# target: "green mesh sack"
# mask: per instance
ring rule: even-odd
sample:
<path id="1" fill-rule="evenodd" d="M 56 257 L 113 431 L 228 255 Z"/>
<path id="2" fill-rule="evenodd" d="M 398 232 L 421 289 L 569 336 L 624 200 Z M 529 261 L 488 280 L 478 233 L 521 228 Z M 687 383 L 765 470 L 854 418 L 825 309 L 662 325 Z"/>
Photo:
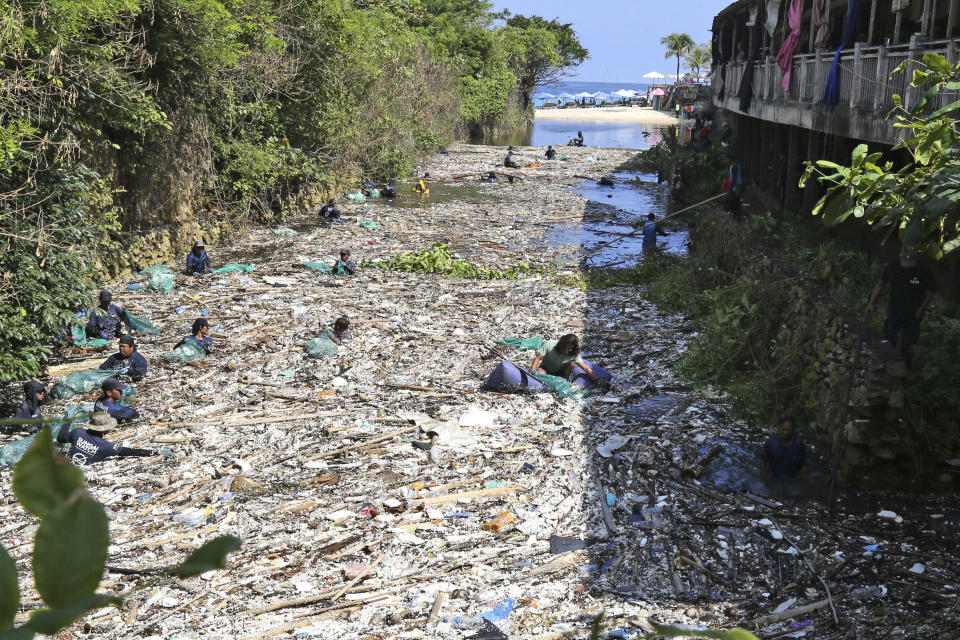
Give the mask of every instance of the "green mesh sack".
<path id="1" fill-rule="evenodd" d="M 378 197 L 382 194 L 380 194 L 380 190 L 376 188 L 370 188 L 368 191 L 368 196 L 372 198 Z"/>
<path id="2" fill-rule="evenodd" d="M 151 324 L 150 320 L 135 317 L 126 310 L 124 310 L 121 315 L 121 319 L 130 331 L 140 333 L 152 335 L 160 335 L 160 331 Z"/>
<path id="3" fill-rule="evenodd" d="M 559 397 L 564 399 L 569 398 L 579 399 L 584 397 L 589 391 L 576 388 L 565 378 L 537 372 L 535 377 Z"/>
<path id="4" fill-rule="evenodd" d="M 172 272 L 168 266 L 164 265 L 153 265 L 140 271 L 140 275 L 152 275 L 157 272 Z"/>
<path id="5" fill-rule="evenodd" d="M 536 350 L 542 346 L 544 340 L 540 337 L 533 337 L 524 339 L 513 337 L 509 337 L 501 340 L 497 343 L 513 347 L 521 351 Z"/>
<path id="6" fill-rule="evenodd" d="M 78 394 L 88 393 L 99 387 L 102 382 L 108 378 L 118 375 L 120 370 L 102 370 L 98 369 L 91 371 L 80 371 L 71 373 L 57 379 L 50 392 L 52 397 L 59 399 L 66 399 Z"/>
<path id="7" fill-rule="evenodd" d="M 172 271 L 165 267 L 164 270 L 157 270 L 152 273 L 149 279 L 148 284 L 149 288 L 157 292 L 164 293 L 168 293 L 174 289 L 176 277 Z"/>
<path id="8" fill-rule="evenodd" d="M 56 438 L 64 422 L 72 422 L 70 429 L 76 428 L 79 423 L 88 421 L 89 417 L 93 410 L 93 405 L 85 404 L 81 405 L 68 406 L 64 416 L 57 418 L 50 419 L 47 424 L 51 430 L 55 447 L 62 453 L 66 453 L 70 445 L 58 444 Z M 22 457 L 32 444 L 37 434 L 29 436 L 10 442 L 0 447 L 0 467 L 14 465 L 19 462 Z"/>
<path id="9" fill-rule="evenodd" d="M 296 231 L 288 227 L 277 227 L 272 230 L 273 234 L 282 237 L 293 237 L 297 235 Z"/>
<path id="10" fill-rule="evenodd" d="M 256 270 L 255 265 L 247 265 L 234 263 L 214 270 L 211 272 L 216 274 L 225 273 L 244 272 L 248 273 Z"/>
<path id="11" fill-rule="evenodd" d="M 352 201 L 361 202 L 365 200 L 366 198 L 363 193 L 359 192 L 351 193 L 346 195 L 347 199 Z"/>
<path id="12" fill-rule="evenodd" d="M 188 362 L 200 362 L 206 357 L 206 351 L 202 345 L 195 341 L 185 341 L 185 342 L 163 356 L 166 361 L 172 364 L 184 364 Z"/>
<path id="13" fill-rule="evenodd" d="M 311 270 L 318 271 L 322 273 L 328 274 L 332 274 L 332 267 L 328 263 L 314 262 L 304 262 L 302 265 Z"/>
<path id="14" fill-rule="evenodd" d="M 316 358 L 332 355 L 338 354 L 338 346 L 330 340 L 325 334 L 308 342 L 306 349 L 309 356 Z"/>
<path id="15" fill-rule="evenodd" d="M 72 340 L 75 346 L 79 347 L 90 348 L 102 347 L 108 344 L 108 340 L 102 338 L 88 339 L 86 336 L 85 328 L 80 325 L 73 325 L 72 327 L 71 334 Z"/>
<path id="16" fill-rule="evenodd" d="M 357 223 L 360 227 L 371 230 L 375 230 L 379 228 L 379 225 L 373 221 L 368 220 L 364 220 Z"/>
<path id="17" fill-rule="evenodd" d="M 345 276 L 349 275 L 342 263 L 338 260 L 336 264 L 332 267 L 331 272 L 333 275 L 340 276 Z"/>

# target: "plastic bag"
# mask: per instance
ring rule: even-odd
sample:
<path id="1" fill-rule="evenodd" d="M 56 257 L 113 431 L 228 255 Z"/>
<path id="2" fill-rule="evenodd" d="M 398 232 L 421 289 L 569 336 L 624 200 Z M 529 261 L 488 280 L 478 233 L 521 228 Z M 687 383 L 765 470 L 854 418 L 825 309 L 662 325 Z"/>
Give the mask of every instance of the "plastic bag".
<path id="1" fill-rule="evenodd" d="M 379 228 L 378 224 L 372 221 L 368 220 L 364 220 L 357 223 L 360 227 L 371 230 L 375 230 Z"/>
<path id="2" fill-rule="evenodd" d="M 225 273 L 244 272 L 248 273 L 256 270 L 255 265 L 249 265 L 234 263 L 211 271 L 216 274 Z"/>
<path id="3" fill-rule="evenodd" d="M 121 319 L 130 331 L 152 335 L 160 335 L 160 331 L 147 319 L 138 318 L 129 313 L 126 309 L 121 313 Z"/>
<path id="4" fill-rule="evenodd" d="M 338 354 L 338 346 L 325 335 L 319 337 L 311 340 L 307 345 L 306 350 L 309 356 L 315 358 L 333 355 Z"/>
<path id="5" fill-rule="evenodd" d="M 357 202 L 361 202 L 365 201 L 366 197 L 363 193 L 359 192 L 354 193 L 346 194 L 346 199 Z"/>
<path id="6" fill-rule="evenodd" d="M 157 272 L 172 272 L 168 266 L 164 265 L 153 265 L 140 271 L 140 275 L 152 275 Z"/>
<path id="7" fill-rule="evenodd" d="M 286 227 L 277 227 L 273 229 L 274 235 L 285 237 L 292 237 L 297 235 L 296 231 L 290 228 Z"/>
<path id="8" fill-rule="evenodd" d="M 589 391 L 585 389 L 579 389 L 575 387 L 565 378 L 537 372 L 535 377 L 559 397 L 564 399 L 569 398 L 573 398 L 578 399 L 584 397 Z"/>
<path id="9" fill-rule="evenodd" d="M 521 351 L 536 350 L 542 346 L 543 342 L 543 338 L 539 337 L 533 337 L 525 339 L 513 337 L 509 337 L 501 340 L 497 343 L 513 347 Z"/>
<path id="10" fill-rule="evenodd" d="M 314 262 L 304 262 L 302 265 L 311 270 L 318 271 L 327 274 L 332 274 L 332 267 L 328 263 Z"/>
<path id="11" fill-rule="evenodd" d="M 164 267 L 153 271 L 148 282 L 148 286 L 154 291 L 164 293 L 168 293 L 174 289 L 176 278 L 175 274 L 168 267 Z"/>
<path id="12" fill-rule="evenodd" d="M 103 381 L 120 373 L 120 370 L 102 370 L 98 369 L 91 371 L 77 371 L 57 379 L 50 392 L 52 397 L 58 399 L 66 399 L 78 394 L 88 393 L 99 387 Z"/>
<path id="13" fill-rule="evenodd" d="M 164 359 L 168 362 L 174 364 L 184 364 L 188 362 L 199 362 L 203 360 L 206 355 L 206 351 L 200 342 L 192 341 L 186 341 L 171 351 L 164 354 Z"/>
<path id="14" fill-rule="evenodd" d="M 101 338 L 87 339 L 85 329 L 82 325 L 73 325 L 71 331 L 71 337 L 74 345 L 78 347 L 93 348 L 104 346 L 108 344 L 108 340 Z"/>
<path id="15" fill-rule="evenodd" d="M 58 444 L 56 438 L 64 422 L 72 420 L 71 430 L 81 423 L 89 420 L 89 416 L 93 411 L 93 405 L 87 404 L 79 404 L 66 407 L 65 415 L 58 419 L 54 419 L 46 425 L 51 429 L 54 445 L 62 453 L 66 453 L 70 445 Z M 32 444 L 37 434 L 32 435 L 12 441 L 0 447 L 0 467 L 14 465 L 19 462 L 22 457 Z"/>

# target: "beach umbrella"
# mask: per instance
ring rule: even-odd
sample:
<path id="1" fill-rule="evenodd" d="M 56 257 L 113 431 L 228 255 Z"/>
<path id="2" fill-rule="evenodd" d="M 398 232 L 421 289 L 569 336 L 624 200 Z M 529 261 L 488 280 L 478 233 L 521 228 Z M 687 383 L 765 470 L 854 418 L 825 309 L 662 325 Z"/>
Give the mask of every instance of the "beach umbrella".
<path id="1" fill-rule="evenodd" d="M 574 96 L 576 98 L 593 98 L 594 96 L 595 95 L 584 91 L 579 93 Z"/>
<path id="2" fill-rule="evenodd" d="M 614 92 L 614 94 L 623 98 L 631 98 L 637 95 L 637 91 L 625 89 L 621 89 Z"/>
<path id="3" fill-rule="evenodd" d="M 576 97 L 575 96 L 567 92 L 565 92 L 560 94 L 556 97 L 560 98 L 569 99 L 573 99 Z"/>
<path id="4" fill-rule="evenodd" d="M 648 73 L 641 76 L 646 79 L 653 79 L 660 80 L 665 79 L 668 77 L 661 73 L 654 71 Z"/>
<path id="5" fill-rule="evenodd" d="M 555 97 L 551 94 L 544 92 L 533 97 L 536 99 L 541 99 L 545 100 L 547 99 L 551 99 Z"/>
<path id="6" fill-rule="evenodd" d="M 651 92 L 650 96 L 661 96 L 665 95 L 665 91 L 661 88 L 656 88 Z"/>

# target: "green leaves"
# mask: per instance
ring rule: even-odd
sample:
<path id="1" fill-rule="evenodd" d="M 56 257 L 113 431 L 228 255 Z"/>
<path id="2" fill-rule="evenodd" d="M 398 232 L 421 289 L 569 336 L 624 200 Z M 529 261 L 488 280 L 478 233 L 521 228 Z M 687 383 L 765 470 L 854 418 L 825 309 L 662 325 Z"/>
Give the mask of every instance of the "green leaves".
<path id="1" fill-rule="evenodd" d="M 180 578 L 187 578 L 220 568 L 225 566 L 227 554 L 240 548 L 241 540 L 234 536 L 220 536 L 206 543 L 194 552 L 178 567 L 174 571 L 174 575 Z"/>
<path id="2" fill-rule="evenodd" d="M 7 630 L 12 624 L 19 607 L 20 597 L 16 565 L 4 547 L 0 543 L 0 632 Z"/>
<path id="3" fill-rule="evenodd" d="M 40 609 L 33 613 L 29 622 L 25 626 L 29 629 L 38 633 L 51 636 L 56 635 L 59 631 L 72 624 L 87 612 L 112 604 L 118 606 L 123 603 L 120 597 L 98 594 L 91 594 L 74 599 L 68 604 L 61 607 Z"/>
<path id="4" fill-rule="evenodd" d="M 106 563 L 109 540 L 108 521 L 102 505 L 85 495 L 80 494 L 48 513 L 42 521 L 35 538 L 33 560 L 36 587 L 46 603 L 58 608 L 72 605 L 79 596 L 92 595 L 99 584 Z"/>
<path id="5" fill-rule="evenodd" d="M 81 471 L 54 452 L 50 427 L 45 427 L 40 431 L 16 468 L 13 477 L 13 491 L 21 505 L 30 513 L 36 516 L 43 517 L 63 504 L 77 490 L 83 485 L 83 475 Z"/>
<path id="6" fill-rule="evenodd" d="M 722 630 L 696 629 L 674 625 L 661 625 L 651 621 L 650 624 L 655 629 L 655 633 L 646 637 L 652 638 L 663 636 L 667 637 L 688 638 L 713 638 L 721 640 L 758 640 L 756 636 L 747 630 L 741 629 Z"/>

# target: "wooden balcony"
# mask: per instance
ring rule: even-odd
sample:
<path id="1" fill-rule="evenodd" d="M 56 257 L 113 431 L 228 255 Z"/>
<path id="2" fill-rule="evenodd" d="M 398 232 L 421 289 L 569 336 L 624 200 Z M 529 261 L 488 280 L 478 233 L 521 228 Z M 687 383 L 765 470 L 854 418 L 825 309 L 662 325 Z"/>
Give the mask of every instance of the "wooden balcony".
<path id="1" fill-rule="evenodd" d="M 838 73 L 840 96 L 839 105 L 831 112 L 822 102 L 825 86 L 835 52 L 821 52 L 794 56 L 790 90 L 786 93 L 782 86 L 782 71 L 772 57 L 756 62 L 753 83 L 753 100 L 746 115 L 781 124 L 796 126 L 838 136 L 886 144 L 896 144 L 902 132 L 891 125 L 896 119 L 886 117 L 893 106 L 893 95 L 900 95 L 907 107 L 915 103 L 923 91 L 909 86 L 908 73 L 898 73 L 891 76 L 891 72 L 907 59 L 920 60 L 925 53 L 936 52 L 945 56 L 952 64 L 956 62 L 960 40 L 953 40 L 917 43 L 889 46 L 865 46 L 859 43 L 841 53 Z M 726 69 L 724 98 L 719 100 L 719 69 L 713 87 L 713 102 L 716 107 L 740 114 L 738 90 L 747 64 L 727 63 Z M 960 98 L 960 92 L 940 92 L 932 107 L 938 108 Z"/>

